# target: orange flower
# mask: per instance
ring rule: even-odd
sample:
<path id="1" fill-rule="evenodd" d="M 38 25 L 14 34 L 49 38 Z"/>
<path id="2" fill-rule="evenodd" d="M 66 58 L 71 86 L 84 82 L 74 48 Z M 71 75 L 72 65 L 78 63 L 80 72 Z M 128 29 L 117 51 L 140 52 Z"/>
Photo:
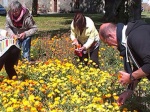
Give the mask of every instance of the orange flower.
<path id="1" fill-rule="evenodd" d="M 118 73 L 118 80 L 120 80 L 122 78 L 122 74 Z"/>
<path id="2" fill-rule="evenodd" d="M 81 48 L 81 44 L 79 44 L 78 43 L 77 48 Z"/>
<path id="3" fill-rule="evenodd" d="M 5 78 L 3 77 L 5 76 L 0 76 L 1 79 Z"/>

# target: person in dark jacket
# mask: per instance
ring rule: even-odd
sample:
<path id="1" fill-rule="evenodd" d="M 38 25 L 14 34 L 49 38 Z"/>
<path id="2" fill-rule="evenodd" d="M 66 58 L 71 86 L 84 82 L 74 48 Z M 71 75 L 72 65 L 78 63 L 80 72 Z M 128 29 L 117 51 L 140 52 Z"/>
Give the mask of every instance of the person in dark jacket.
<path id="1" fill-rule="evenodd" d="M 117 47 L 119 51 L 121 56 L 123 56 L 124 62 L 124 67 L 125 71 L 119 71 L 120 75 L 121 73 L 121 79 L 120 77 L 119 83 L 123 85 L 128 85 L 128 89 L 123 92 L 119 97 L 118 101 L 116 102 L 121 105 L 132 95 L 133 91 L 137 85 L 141 78 L 147 77 L 150 81 L 150 46 L 150 25 L 149 25 L 145 22 L 141 20 L 138 20 L 130 22 L 126 25 L 125 25 L 122 23 L 115 24 L 111 23 L 105 23 L 100 26 L 99 33 L 100 37 L 102 41 L 110 46 L 114 46 Z M 132 67 L 131 68 L 131 63 L 134 66 Z"/>

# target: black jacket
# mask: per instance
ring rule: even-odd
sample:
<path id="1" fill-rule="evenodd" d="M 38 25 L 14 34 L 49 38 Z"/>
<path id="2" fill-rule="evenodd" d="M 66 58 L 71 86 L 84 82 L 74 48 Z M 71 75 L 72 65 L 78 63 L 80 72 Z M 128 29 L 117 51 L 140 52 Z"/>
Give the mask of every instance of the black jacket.
<path id="1" fill-rule="evenodd" d="M 141 20 L 136 20 L 138 21 L 130 22 L 127 24 L 126 35 L 127 37 L 128 35 L 128 39 L 127 41 L 129 48 L 130 48 L 133 55 L 135 59 L 140 66 L 143 71 L 144 72 L 148 74 L 150 74 L 150 25 Z"/>

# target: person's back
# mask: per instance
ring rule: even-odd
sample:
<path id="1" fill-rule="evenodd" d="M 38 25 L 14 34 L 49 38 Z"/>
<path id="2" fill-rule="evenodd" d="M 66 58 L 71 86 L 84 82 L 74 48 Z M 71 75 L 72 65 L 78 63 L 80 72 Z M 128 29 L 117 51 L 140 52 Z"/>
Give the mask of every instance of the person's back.
<path id="1" fill-rule="evenodd" d="M 9 79 L 12 79 L 13 76 L 17 76 L 17 74 L 14 68 L 14 65 L 17 64 L 20 54 L 20 51 L 19 46 L 18 48 L 15 42 L 14 44 L 14 39 L 12 38 L 7 37 L 7 31 L 3 29 L 1 29 L 0 32 L 0 71 L 3 67 L 4 65 L 5 67 L 6 72 L 8 75 Z M 9 40 L 10 38 L 10 42 Z"/>
<path id="2" fill-rule="evenodd" d="M 131 49 L 133 55 L 135 59 L 136 61 L 137 59 L 137 61 L 140 66 L 144 66 L 142 65 L 146 62 L 143 61 L 146 61 L 147 60 L 147 64 L 148 63 L 150 62 L 150 59 L 146 56 L 150 55 L 150 50 L 147 49 L 149 49 L 150 41 L 150 25 L 144 22 L 144 21 L 138 20 L 140 21 L 131 22 L 127 25 L 128 27 L 127 26 L 126 36 L 128 36 L 128 44 Z M 146 60 L 143 60 L 145 59 L 143 58 L 147 58 Z"/>

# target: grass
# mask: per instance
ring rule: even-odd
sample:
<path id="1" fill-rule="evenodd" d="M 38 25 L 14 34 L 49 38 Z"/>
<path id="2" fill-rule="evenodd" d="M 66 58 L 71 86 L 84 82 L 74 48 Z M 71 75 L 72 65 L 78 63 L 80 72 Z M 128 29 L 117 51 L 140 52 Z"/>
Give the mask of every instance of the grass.
<path id="1" fill-rule="evenodd" d="M 34 17 L 34 19 L 38 27 L 39 32 L 37 33 L 41 35 L 40 36 L 51 34 L 54 35 L 52 34 L 63 33 L 68 32 L 70 29 L 70 25 L 72 20 L 74 16 L 74 13 L 69 13 L 71 14 L 55 14 L 41 15 L 37 17 Z M 100 20 L 102 16 L 101 14 L 84 14 L 87 16 L 91 17 L 94 21 L 97 28 L 98 29 L 100 24 L 101 24 Z M 0 16 L 0 28 L 4 29 L 5 27 L 5 16 Z M 47 33 L 49 34 L 46 34 Z"/>
<path id="2" fill-rule="evenodd" d="M 62 34 L 68 32 L 70 29 L 70 25 L 74 16 L 74 13 L 69 13 L 71 14 L 56 14 L 42 15 L 38 17 L 34 17 L 34 21 L 35 20 L 39 30 L 39 33 L 37 33 L 41 36 L 46 36 L 50 34 L 52 36 L 56 35 L 57 34 Z M 95 23 L 95 24 L 98 30 L 100 24 L 101 24 L 100 20 L 102 16 L 101 14 L 84 14 L 87 16 L 91 17 Z"/>
<path id="3" fill-rule="evenodd" d="M 6 20 L 5 16 L 0 16 L 0 29 L 5 29 L 5 18 Z"/>
<path id="4" fill-rule="evenodd" d="M 37 25 L 39 30 L 38 34 L 40 34 L 40 36 L 46 36 L 50 34 L 53 36 L 54 35 L 60 33 L 64 33 L 69 31 L 70 29 L 70 25 L 72 20 L 74 16 L 74 13 L 71 13 L 67 14 L 55 14 L 41 15 L 37 16 L 39 17 L 34 17 L 34 19 Z M 84 14 L 87 16 L 91 17 L 93 20 L 95 24 L 97 29 L 99 29 L 100 24 L 102 23 L 101 19 L 103 15 L 101 14 Z M 142 12 L 142 20 L 143 18 L 146 22 L 150 23 L 150 13 L 148 12 Z M 0 16 L 0 27 L 1 29 L 5 29 L 5 16 Z"/>

